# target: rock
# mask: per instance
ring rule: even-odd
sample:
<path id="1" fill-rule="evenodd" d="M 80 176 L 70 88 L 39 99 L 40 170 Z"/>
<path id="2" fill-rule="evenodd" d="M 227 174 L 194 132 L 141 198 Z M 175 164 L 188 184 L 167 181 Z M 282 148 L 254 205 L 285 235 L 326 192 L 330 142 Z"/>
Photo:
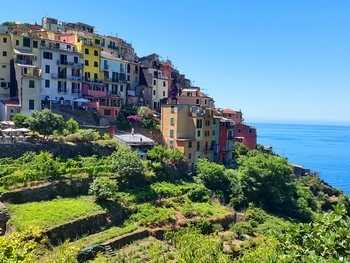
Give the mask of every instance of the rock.
<path id="1" fill-rule="evenodd" d="M 231 254 L 232 252 L 231 246 L 229 244 L 225 243 L 223 245 L 223 252 L 226 254 Z"/>
<path id="2" fill-rule="evenodd" d="M 10 216 L 7 209 L 4 204 L 0 202 L 0 235 L 4 235 L 6 231 L 6 227 L 7 223 L 10 218 Z"/>

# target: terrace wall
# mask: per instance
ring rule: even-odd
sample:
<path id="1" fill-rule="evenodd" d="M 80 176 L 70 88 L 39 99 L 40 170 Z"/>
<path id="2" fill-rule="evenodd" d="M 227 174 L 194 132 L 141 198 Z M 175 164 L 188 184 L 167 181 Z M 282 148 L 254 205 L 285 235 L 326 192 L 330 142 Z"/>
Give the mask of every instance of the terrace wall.
<path id="1" fill-rule="evenodd" d="M 0 195 L 0 202 L 13 203 L 19 204 L 22 203 L 39 201 L 50 200 L 55 198 L 59 196 L 62 197 L 73 197 L 81 195 L 87 195 L 91 181 L 91 179 L 87 178 L 83 178 L 81 179 L 69 180 L 50 182 L 37 186 L 18 189 L 12 191 L 6 192 Z"/>
<path id="2" fill-rule="evenodd" d="M 35 152 L 46 151 L 51 153 L 56 156 L 67 158 L 72 158 L 78 156 L 89 156 L 93 155 L 102 156 L 110 155 L 114 149 L 110 147 L 104 146 L 99 145 L 91 143 L 72 144 L 68 144 L 56 142 L 52 142 L 42 143 L 37 142 L 35 143 L 25 143 L 5 144 L 1 144 L 0 158 L 17 158 L 29 151 Z"/>

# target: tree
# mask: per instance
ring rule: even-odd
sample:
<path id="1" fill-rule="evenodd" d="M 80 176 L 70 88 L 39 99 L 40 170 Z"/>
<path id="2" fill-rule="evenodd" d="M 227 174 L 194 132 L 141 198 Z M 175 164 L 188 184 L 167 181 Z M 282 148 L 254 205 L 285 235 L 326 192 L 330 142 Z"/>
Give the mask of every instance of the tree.
<path id="1" fill-rule="evenodd" d="M 156 174 L 158 178 L 156 179 L 173 180 L 187 178 L 188 176 L 188 168 L 187 164 L 184 159 L 184 157 L 182 153 L 176 149 L 170 149 L 159 145 L 154 147 L 147 152 L 147 160 L 151 161 L 151 165 L 153 170 Z"/>
<path id="2" fill-rule="evenodd" d="M 118 190 L 118 186 L 116 181 L 111 179 L 110 178 L 101 176 L 94 179 L 93 183 L 90 186 L 89 192 L 95 196 L 97 201 L 105 201 L 108 199 L 112 198 L 116 191 Z"/>
<path id="3" fill-rule="evenodd" d="M 310 219 L 310 213 L 302 209 L 306 207 L 303 203 L 305 200 L 300 199 L 299 193 L 306 194 L 300 189 L 298 190 L 292 176 L 292 170 L 287 161 L 287 160 L 280 157 L 256 151 L 251 151 L 245 156 L 238 159 L 239 166 L 238 170 L 240 177 L 246 205 L 247 203 L 252 202 L 270 211 L 284 214 L 290 216 L 304 218 L 306 220 Z"/>
<path id="4" fill-rule="evenodd" d="M 12 119 L 12 121 L 16 124 L 14 125 L 18 128 L 28 128 L 30 124 L 30 117 L 26 115 L 21 113 L 17 113 Z"/>
<path id="5" fill-rule="evenodd" d="M 143 163 L 141 159 L 138 154 L 134 152 L 130 149 L 126 147 L 119 147 L 117 151 L 112 154 L 111 159 L 111 164 L 112 170 L 117 177 L 118 180 L 121 185 L 137 186 L 141 183 L 143 183 L 145 178 L 144 175 L 144 168 Z"/>
<path id="6" fill-rule="evenodd" d="M 231 183 L 230 179 L 227 175 L 226 170 L 224 166 L 204 159 L 200 159 L 197 163 L 197 176 L 203 183 L 207 188 L 220 195 L 227 201 L 231 193 Z"/>
<path id="7" fill-rule="evenodd" d="M 41 111 L 36 111 L 32 114 L 32 118 L 30 120 L 30 127 L 32 130 L 37 132 L 45 136 L 52 135 L 55 131 L 62 132 L 65 126 L 65 124 L 64 120 L 62 116 L 51 112 L 50 110 L 46 109 L 45 109 Z"/>
<path id="8" fill-rule="evenodd" d="M 69 133 L 73 134 L 71 133 L 76 133 L 79 129 L 79 124 L 75 119 L 71 118 L 66 122 L 65 130 L 66 129 Z"/>

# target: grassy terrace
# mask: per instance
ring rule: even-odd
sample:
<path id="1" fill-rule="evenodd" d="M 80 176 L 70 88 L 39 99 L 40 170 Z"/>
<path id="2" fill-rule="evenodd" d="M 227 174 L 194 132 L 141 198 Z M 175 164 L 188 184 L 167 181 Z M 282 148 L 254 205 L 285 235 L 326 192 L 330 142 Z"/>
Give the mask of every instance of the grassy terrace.
<path id="1" fill-rule="evenodd" d="M 77 198 L 67 198 L 57 199 L 49 201 L 35 202 L 23 204 L 9 204 L 8 206 L 11 216 L 10 223 L 18 230 L 24 230 L 30 227 L 34 227 L 47 228 L 64 223 L 77 218 L 86 216 L 103 211 L 102 207 L 95 203 L 93 197 L 84 196 Z"/>

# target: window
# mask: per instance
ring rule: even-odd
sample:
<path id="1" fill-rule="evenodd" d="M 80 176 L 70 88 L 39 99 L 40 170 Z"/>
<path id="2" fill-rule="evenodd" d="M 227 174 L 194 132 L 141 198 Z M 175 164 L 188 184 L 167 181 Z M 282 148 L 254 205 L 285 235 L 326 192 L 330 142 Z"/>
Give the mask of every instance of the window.
<path id="1" fill-rule="evenodd" d="M 3 51 L 2 54 L 3 57 L 6 57 L 7 56 L 7 52 L 5 51 Z"/>
<path id="2" fill-rule="evenodd" d="M 175 113 L 175 107 L 173 106 L 171 106 L 171 113 Z"/>
<path id="3" fill-rule="evenodd" d="M 45 65 L 45 73 L 50 73 L 50 65 Z"/>
<path id="4" fill-rule="evenodd" d="M 196 104 L 200 104 L 200 103 L 199 99 L 196 99 Z"/>
<path id="5" fill-rule="evenodd" d="M 197 119 L 196 122 L 196 127 L 198 128 L 202 128 L 203 125 L 201 124 L 203 124 L 201 119 Z"/>
<path id="6" fill-rule="evenodd" d="M 120 92 L 123 92 L 124 90 L 124 86 L 122 85 L 120 85 Z"/>
<path id="7" fill-rule="evenodd" d="M 85 60 L 85 66 L 89 66 L 89 61 L 87 60 Z"/>
<path id="8" fill-rule="evenodd" d="M 79 94 L 80 92 L 80 84 L 78 83 L 73 82 L 71 85 L 72 94 Z"/>
<path id="9" fill-rule="evenodd" d="M 26 75 L 28 74 L 28 69 L 27 68 L 23 68 L 23 74 Z"/>
<path id="10" fill-rule="evenodd" d="M 153 81 L 153 85 L 156 85 L 157 83 L 155 78 Z"/>
<path id="11" fill-rule="evenodd" d="M 105 109 L 104 112 L 105 117 L 106 116 L 110 116 L 111 114 L 111 110 L 109 109 Z"/>
<path id="12" fill-rule="evenodd" d="M 153 94 L 155 97 L 156 93 L 156 90 L 153 90 Z"/>
<path id="13" fill-rule="evenodd" d="M 197 132 L 197 137 L 200 137 L 201 135 L 201 131 L 199 129 Z"/>
<path id="14" fill-rule="evenodd" d="M 17 38 L 16 42 L 16 46 L 19 46 L 19 40 Z"/>
<path id="15" fill-rule="evenodd" d="M 38 41 L 37 40 L 33 40 L 33 48 L 38 48 Z"/>
<path id="16" fill-rule="evenodd" d="M 101 42 L 100 39 L 95 39 L 95 43 L 96 45 L 100 45 Z"/>
<path id="17" fill-rule="evenodd" d="M 85 48 L 85 54 L 88 55 L 89 53 L 89 49 Z"/>
<path id="18" fill-rule="evenodd" d="M 29 80 L 29 88 L 35 88 L 35 84 L 34 80 Z"/>
<path id="19" fill-rule="evenodd" d="M 166 92 L 164 90 L 163 92 L 163 97 L 167 96 L 166 95 Z"/>
<path id="20" fill-rule="evenodd" d="M 43 55 L 44 59 L 52 60 L 52 56 L 53 57 L 51 52 L 44 52 Z"/>
<path id="21" fill-rule="evenodd" d="M 192 156 L 191 157 L 191 153 L 188 154 L 188 159 L 190 160 Z"/>
<path id="22" fill-rule="evenodd" d="M 26 47 L 30 47 L 30 38 L 26 37 L 23 37 L 23 46 Z"/>
<path id="23" fill-rule="evenodd" d="M 29 110 L 34 110 L 35 106 L 34 108 L 35 104 L 34 106 L 34 100 L 29 100 Z"/>
<path id="24" fill-rule="evenodd" d="M 3 39 L 3 43 L 7 43 L 7 38 L 5 36 Z"/>
<path id="25" fill-rule="evenodd" d="M 170 118 L 170 125 L 173 126 L 174 126 L 174 118 Z"/>
<path id="26" fill-rule="evenodd" d="M 5 82 L 1 82 L 0 85 L 0 87 L 5 88 L 7 87 L 7 83 Z"/>
<path id="27" fill-rule="evenodd" d="M 76 56 L 74 56 L 74 63 L 76 63 L 77 65 L 79 58 Z"/>
<path id="28" fill-rule="evenodd" d="M 189 141 L 188 144 L 188 148 L 192 148 L 192 141 Z"/>
<path id="29" fill-rule="evenodd" d="M 174 130 L 170 130 L 170 138 L 174 138 Z"/>
<path id="30" fill-rule="evenodd" d="M 205 99 L 204 103 L 207 104 L 207 100 Z"/>
<path id="31" fill-rule="evenodd" d="M 46 79 L 45 82 L 45 88 L 50 88 L 50 80 Z"/>
<path id="32" fill-rule="evenodd" d="M 94 50 L 94 56 L 98 56 L 98 51 L 96 50 Z"/>
<path id="33" fill-rule="evenodd" d="M 6 68 L 7 66 L 6 65 L 2 65 L 2 68 Z"/>
<path id="34" fill-rule="evenodd" d="M 197 142 L 197 151 L 200 151 L 200 146 L 201 148 L 200 143 L 200 142 Z"/>
<path id="35" fill-rule="evenodd" d="M 249 129 L 249 133 L 252 133 L 252 129 Z"/>
<path id="36" fill-rule="evenodd" d="M 98 67 L 98 62 L 96 61 L 94 61 L 94 67 Z"/>
<path id="37" fill-rule="evenodd" d="M 166 83 L 167 82 L 163 81 L 163 87 L 166 87 Z"/>
<path id="38" fill-rule="evenodd" d="M 94 80 L 97 80 L 98 78 L 98 74 L 96 73 L 94 73 Z"/>

